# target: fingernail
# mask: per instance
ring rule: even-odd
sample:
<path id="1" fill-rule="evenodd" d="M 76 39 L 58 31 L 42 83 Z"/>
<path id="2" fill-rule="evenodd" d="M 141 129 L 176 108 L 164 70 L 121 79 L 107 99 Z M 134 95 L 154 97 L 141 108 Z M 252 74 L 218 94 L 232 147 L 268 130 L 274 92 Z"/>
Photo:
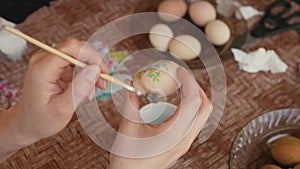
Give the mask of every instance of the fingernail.
<path id="1" fill-rule="evenodd" d="M 107 84 L 106 80 L 99 78 L 98 83 L 101 88 L 102 89 L 106 89 L 107 88 Z"/>

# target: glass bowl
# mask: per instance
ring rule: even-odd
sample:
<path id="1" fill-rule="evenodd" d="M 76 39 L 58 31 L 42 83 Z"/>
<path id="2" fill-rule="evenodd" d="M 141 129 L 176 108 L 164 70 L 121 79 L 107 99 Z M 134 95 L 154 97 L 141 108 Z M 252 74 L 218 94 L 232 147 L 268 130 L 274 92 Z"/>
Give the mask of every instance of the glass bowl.
<path id="1" fill-rule="evenodd" d="M 241 130 L 236 137 L 232 145 L 230 154 L 229 165 L 229 169 L 258 169 L 264 165 L 269 164 L 275 164 L 281 166 L 277 163 L 271 157 L 269 149 L 267 145 L 268 141 L 273 140 L 282 136 L 288 135 L 300 138 L 300 109 L 282 109 L 280 110 L 275 110 L 260 116 L 252 120 L 245 126 Z M 280 166 L 284 169 L 286 167 Z"/>

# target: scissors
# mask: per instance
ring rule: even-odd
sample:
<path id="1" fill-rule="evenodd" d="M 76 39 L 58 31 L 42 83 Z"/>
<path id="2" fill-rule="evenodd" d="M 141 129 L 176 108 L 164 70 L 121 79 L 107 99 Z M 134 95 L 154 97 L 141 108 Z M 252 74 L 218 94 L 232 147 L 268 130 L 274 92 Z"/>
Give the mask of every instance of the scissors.
<path id="1" fill-rule="evenodd" d="M 292 30 L 296 30 L 300 36 L 300 10 L 299 10 L 295 12 L 291 13 L 292 7 L 293 9 L 291 2 L 290 2 L 286 0 L 277 0 L 269 6 L 265 14 L 254 30 L 253 30 L 247 34 L 245 42 L 242 46 L 241 48 L 244 49 L 249 47 L 254 44 L 254 42 L 263 37 L 273 35 L 282 32 Z M 300 6 L 300 0 L 294 0 L 294 2 L 298 3 Z"/>

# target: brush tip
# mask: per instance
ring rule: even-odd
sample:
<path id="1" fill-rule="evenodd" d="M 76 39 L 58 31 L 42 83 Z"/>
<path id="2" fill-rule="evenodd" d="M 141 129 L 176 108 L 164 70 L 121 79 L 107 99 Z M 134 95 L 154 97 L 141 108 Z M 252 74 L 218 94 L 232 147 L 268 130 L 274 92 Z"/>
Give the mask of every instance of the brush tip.
<path id="1" fill-rule="evenodd" d="M 142 92 L 139 90 L 136 92 L 138 96 L 144 95 L 143 94 L 143 92 Z"/>

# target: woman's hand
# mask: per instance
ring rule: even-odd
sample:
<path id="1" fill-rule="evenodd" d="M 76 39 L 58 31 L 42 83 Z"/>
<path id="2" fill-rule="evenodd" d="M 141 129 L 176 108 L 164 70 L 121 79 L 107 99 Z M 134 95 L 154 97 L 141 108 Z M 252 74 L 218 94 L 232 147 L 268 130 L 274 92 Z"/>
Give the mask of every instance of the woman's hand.
<path id="1" fill-rule="evenodd" d="M 117 137 L 113 147 L 114 151 L 112 152 L 118 152 L 118 150 L 127 152 L 130 151 L 138 151 L 148 148 L 142 147 L 136 141 L 133 145 L 121 136 L 121 134 L 133 138 L 147 138 L 156 136 L 162 133 L 171 127 L 175 122 L 177 118 L 182 118 L 179 121 L 180 124 L 175 127 L 175 134 L 172 135 L 172 138 L 166 138 L 162 141 L 170 144 L 171 145 L 176 143 L 173 148 L 152 157 L 146 158 L 131 158 L 119 156 L 120 155 L 111 153 L 110 169 L 131 169 L 135 168 L 142 169 L 165 169 L 187 152 L 196 137 L 202 129 L 212 110 L 212 106 L 208 98 L 192 76 L 183 68 L 179 68 L 177 72 L 182 85 L 181 89 L 183 97 L 180 104 L 177 109 L 176 113 L 172 117 L 162 124 L 156 125 L 151 125 L 137 122 L 133 122 L 124 117 L 122 120 L 119 129 L 120 134 Z M 127 106 L 125 109 L 125 115 L 136 121 L 140 121 L 138 112 L 139 108 L 139 100 L 136 94 L 132 93 L 128 93 L 128 98 L 126 103 L 123 104 Z M 159 145 L 158 143 L 156 147 L 150 145 L 150 149 L 158 149 Z M 189 114 L 193 117 L 189 118 L 184 117 Z M 141 139 L 140 143 L 145 141 L 142 139 Z M 159 142 L 158 138 L 156 141 Z"/>
<path id="2" fill-rule="evenodd" d="M 98 78 L 97 72 L 107 73 L 107 69 L 105 65 L 101 60 L 100 54 L 93 48 L 84 42 L 73 39 L 69 39 L 57 48 L 57 49 L 90 65 L 82 69 L 73 77 L 73 67 L 69 62 L 62 59 L 47 52 L 43 52 L 33 55 L 30 61 L 29 68 L 26 78 L 23 90 L 23 94 L 20 103 L 14 106 L 6 112 L 0 114 L 0 155 L 29 145 L 41 139 L 55 135 L 67 125 L 72 117 L 76 108 L 81 101 L 88 97 L 93 97 L 95 94 L 95 85 L 102 89 L 106 87 L 105 81 Z M 100 66 L 96 65 L 101 62 Z"/>

